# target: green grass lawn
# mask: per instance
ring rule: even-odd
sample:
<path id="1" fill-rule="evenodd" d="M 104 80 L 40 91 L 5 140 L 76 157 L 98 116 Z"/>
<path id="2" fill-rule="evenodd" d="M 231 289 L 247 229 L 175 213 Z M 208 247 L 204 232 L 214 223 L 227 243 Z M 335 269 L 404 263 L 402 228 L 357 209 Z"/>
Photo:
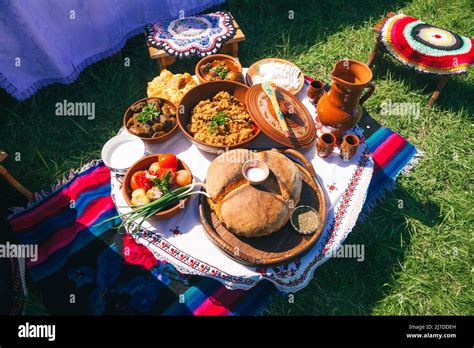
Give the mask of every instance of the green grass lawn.
<path id="1" fill-rule="evenodd" d="M 411 173 L 398 179 L 398 185 L 350 234 L 346 243 L 365 244 L 365 262 L 358 262 L 354 259 L 333 259 L 318 268 L 310 285 L 296 294 L 293 302 L 286 296 L 275 296 L 266 313 L 275 315 L 290 314 L 341 315 L 474 315 L 473 264 L 473 145 L 474 69 L 464 76 L 452 78 L 434 108 L 427 108 L 426 103 L 436 84 L 435 78 L 421 76 L 386 57 L 374 70 L 376 92 L 365 105 L 369 114 L 382 124 L 400 133 L 425 154 L 424 158 Z M 73 168 L 78 168 L 92 159 L 100 158 L 101 147 L 121 126 L 123 111 L 134 101 L 146 96 L 146 85 L 156 74 L 156 65 L 149 59 L 143 37 L 139 36 L 129 41 L 120 56 L 107 59 L 87 68 L 73 84 L 48 86 L 27 101 L 18 102 L 1 91 L 0 147 L 11 154 L 20 153 L 22 161 L 16 162 L 12 155 L 4 164 L 32 190 L 48 189 L 52 183 Z M 474 36 L 473 0 L 444 1 L 440 0 L 390 1 L 249 1 L 229 1 L 224 7 L 232 12 L 245 32 L 247 40 L 240 45 L 240 59 L 245 67 L 260 58 L 277 56 L 292 60 L 309 75 L 327 81 L 334 61 L 351 57 L 365 62 L 376 40 L 371 28 L 387 11 L 399 11 L 470 37 Z M 55 104 L 64 100 L 96 103 L 96 118 L 92 121 L 82 118 L 60 118 L 55 116 Z M 389 99 L 393 102 L 420 102 L 420 116 L 389 116 L 381 114 L 381 104 Z M 5 215 L 7 207 L 21 203 L 17 195 L 2 184 L 1 212 Z M 172 72 L 192 71 L 196 59 L 172 65 Z M 41 313 L 35 300 L 28 305 L 32 313 Z M 123 66 L 123 58 L 130 58 L 130 67 Z"/>

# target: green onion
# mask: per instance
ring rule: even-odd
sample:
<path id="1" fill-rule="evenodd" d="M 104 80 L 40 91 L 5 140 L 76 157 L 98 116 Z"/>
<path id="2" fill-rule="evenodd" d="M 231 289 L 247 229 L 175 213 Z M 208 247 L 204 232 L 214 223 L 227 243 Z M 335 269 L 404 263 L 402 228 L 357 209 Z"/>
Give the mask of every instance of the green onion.
<path id="1" fill-rule="evenodd" d="M 138 224 L 136 229 L 140 231 L 143 222 L 155 215 L 157 213 L 164 210 L 170 206 L 173 206 L 177 204 L 182 200 L 196 194 L 202 194 L 208 197 L 210 196 L 204 191 L 193 191 L 196 186 L 205 187 L 204 183 L 194 183 L 178 188 L 165 194 L 156 200 L 144 205 L 134 206 L 129 206 L 133 209 L 130 212 L 122 213 L 117 216 L 122 219 L 122 223 L 116 228 L 125 227 L 129 227 L 134 223 Z M 115 220 L 118 217 L 116 216 L 100 223 L 99 225 L 109 221 Z"/>

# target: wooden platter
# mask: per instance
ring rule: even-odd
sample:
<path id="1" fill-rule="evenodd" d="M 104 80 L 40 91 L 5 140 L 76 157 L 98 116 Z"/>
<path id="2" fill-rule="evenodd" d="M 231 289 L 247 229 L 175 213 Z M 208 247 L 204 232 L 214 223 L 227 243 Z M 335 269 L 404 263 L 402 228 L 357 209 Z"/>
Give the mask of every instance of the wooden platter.
<path id="1" fill-rule="evenodd" d="M 314 169 L 309 161 L 298 151 L 291 149 L 278 150 L 294 161 L 302 175 L 303 182 L 300 202 L 297 205 L 309 205 L 317 210 L 321 218 L 321 224 L 315 233 L 310 235 L 301 235 L 292 228 L 290 221 L 280 230 L 268 236 L 252 238 L 236 236 L 226 229 L 209 206 L 207 199 L 204 195 L 200 195 L 199 204 L 199 212 L 200 220 L 209 238 L 233 259 L 243 264 L 253 266 L 278 264 L 287 262 L 309 250 L 318 240 L 325 226 L 327 215 L 326 199 L 322 187 L 318 181 Z M 292 157 L 297 158 L 297 163 Z"/>

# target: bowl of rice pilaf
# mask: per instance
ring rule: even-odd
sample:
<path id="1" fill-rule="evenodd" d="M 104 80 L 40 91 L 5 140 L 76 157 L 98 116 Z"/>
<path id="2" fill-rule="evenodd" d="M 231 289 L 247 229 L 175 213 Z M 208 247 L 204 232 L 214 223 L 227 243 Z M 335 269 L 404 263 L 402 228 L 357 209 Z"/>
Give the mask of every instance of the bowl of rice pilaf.
<path id="1" fill-rule="evenodd" d="M 229 81 L 214 81 L 198 85 L 184 95 L 178 108 L 178 124 L 185 136 L 201 150 L 210 153 L 219 154 L 223 151 L 239 148 L 244 148 L 256 138 L 260 132 L 249 113 L 244 102 L 248 87 L 240 83 Z"/>

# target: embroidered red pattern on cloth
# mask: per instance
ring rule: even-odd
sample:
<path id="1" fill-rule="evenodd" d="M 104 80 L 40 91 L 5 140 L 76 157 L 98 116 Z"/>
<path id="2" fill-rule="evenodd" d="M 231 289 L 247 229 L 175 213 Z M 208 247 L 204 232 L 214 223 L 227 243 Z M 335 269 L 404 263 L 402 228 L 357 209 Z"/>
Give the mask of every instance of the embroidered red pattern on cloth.
<path id="1" fill-rule="evenodd" d="M 322 246 L 314 259 L 305 269 L 300 277 L 290 281 L 282 279 L 289 275 L 294 275 L 296 271 L 300 269 L 300 262 L 294 260 L 284 267 L 271 267 L 278 272 L 274 273 L 266 273 L 267 268 L 263 267 L 256 269 L 263 277 L 283 286 L 295 286 L 307 280 L 309 273 L 314 265 L 322 259 L 325 254 L 333 244 L 336 236 L 339 232 L 340 225 L 345 216 L 349 204 L 359 183 L 359 180 L 370 158 L 370 151 L 367 147 L 358 162 L 356 169 L 341 199 L 333 220 L 330 225 Z M 168 241 L 163 239 L 156 234 L 145 229 L 142 229 L 138 232 L 134 232 L 134 238 L 142 238 L 167 253 L 167 255 L 199 272 L 207 274 L 213 277 L 217 277 L 234 284 L 242 284 L 250 286 L 254 286 L 258 281 L 248 278 L 232 276 L 202 261 L 192 257 L 177 248 Z M 365 139 L 361 135 L 361 143 L 365 145 Z"/>

